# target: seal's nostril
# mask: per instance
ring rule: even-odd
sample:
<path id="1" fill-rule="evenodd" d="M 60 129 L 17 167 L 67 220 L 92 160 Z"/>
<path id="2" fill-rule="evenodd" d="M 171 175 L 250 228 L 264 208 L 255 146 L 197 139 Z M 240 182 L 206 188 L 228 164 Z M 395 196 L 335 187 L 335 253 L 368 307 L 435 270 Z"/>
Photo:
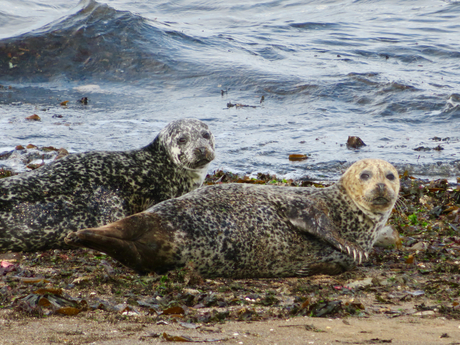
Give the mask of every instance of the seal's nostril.
<path id="1" fill-rule="evenodd" d="M 379 190 L 380 191 L 384 191 L 386 189 L 386 185 L 383 183 L 378 183 L 377 186 Z"/>
<path id="2" fill-rule="evenodd" d="M 207 153 L 207 149 L 204 147 L 199 147 L 194 150 L 198 151 L 196 152 L 201 154 L 204 155 Z"/>

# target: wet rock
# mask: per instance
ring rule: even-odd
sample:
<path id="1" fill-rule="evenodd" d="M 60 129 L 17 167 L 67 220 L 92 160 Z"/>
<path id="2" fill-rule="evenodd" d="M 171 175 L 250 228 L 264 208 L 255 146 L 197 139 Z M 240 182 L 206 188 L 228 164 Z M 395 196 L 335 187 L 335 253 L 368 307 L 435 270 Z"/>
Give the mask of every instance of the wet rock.
<path id="1" fill-rule="evenodd" d="M 65 148 L 61 148 L 59 149 L 58 150 L 58 154 L 55 158 L 55 160 L 57 160 L 69 154 L 69 153 Z"/>
<path id="2" fill-rule="evenodd" d="M 432 149 L 430 148 L 421 146 L 413 149 L 416 151 L 429 151 Z"/>
<path id="3" fill-rule="evenodd" d="M 348 149 L 357 149 L 367 145 L 358 137 L 356 136 L 349 136 L 346 144 Z"/>

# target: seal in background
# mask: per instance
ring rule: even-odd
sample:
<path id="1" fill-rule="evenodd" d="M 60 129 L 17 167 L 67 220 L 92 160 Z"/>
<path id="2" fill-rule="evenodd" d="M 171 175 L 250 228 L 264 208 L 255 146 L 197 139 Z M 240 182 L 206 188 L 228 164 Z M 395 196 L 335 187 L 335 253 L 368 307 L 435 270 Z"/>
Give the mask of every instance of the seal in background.
<path id="1" fill-rule="evenodd" d="M 17 251 L 34 251 L 67 247 L 63 240 L 69 232 L 85 228 L 101 226 L 142 211 L 161 201 L 180 196 L 200 186 L 205 178 L 209 164 L 215 157 L 213 136 L 206 124 L 196 119 L 184 119 L 170 122 L 158 135 L 152 143 L 141 149 L 118 152 L 95 152 L 72 154 L 34 171 L 6 178 L 0 180 L 0 252 Z"/>

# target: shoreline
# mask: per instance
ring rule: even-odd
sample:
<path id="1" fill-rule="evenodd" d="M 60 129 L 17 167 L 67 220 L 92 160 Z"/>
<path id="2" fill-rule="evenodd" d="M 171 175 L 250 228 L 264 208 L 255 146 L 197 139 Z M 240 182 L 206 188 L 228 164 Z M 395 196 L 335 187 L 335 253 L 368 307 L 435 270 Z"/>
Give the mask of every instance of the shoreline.
<path id="1" fill-rule="evenodd" d="M 400 233 L 391 247 L 375 247 L 368 261 L 355 269 L 336 276 L 316 276 L 303 278 L 251 279 L 204 279 L 195 273 L 192 265 L 161 275 L 152 274 L 140 276 L 102 253 L 87 249 L 56 250 L 34 253 L 18 253 L 0 254 L 1 328 L 10 330 L 11 337 L 1 344 L 25 342 L 46 343 L 52 342 L 118 344 L 140 341 L 156 342 L 175 341 L 218 341 L 225 344 L 256 343 L 282 343 L 284 338 L 295 344 L 304 344 L 309 338 L 315 344 L 324 343 L 365 344 L 374 339 L 395 344 L 431 343 L 455 344 L 460 335 L 460 184 L 450 184 L 444 179 L 423 182 L 407 175 L 401 177 L 401 189 L 398 203 L 387 224 Z M 206 177 L 205 184 L 224 183 L 228 182 L 322 187 L 327 185 L 308 181 L 278 180 L 262 173 L 255 179 L 220 171 Z M 292 328 L 282 326 L 283 322 L 295 324 Z"/>
<path id="2" fill-rule="evenodd" d="M 51 146 L 38 146 L 31 144 L 24 145 L 17 145 L 14 149 L 0 152 L 0 170 L 7 170 L 17 174 L 34 170 L 42 165 L 50 163 L 55 160 L 61 158 L 70 153 L 64 148 L 59 148 Z M 241 178 L 247 176 L 251 179 L 259 179 L 258 176 L 276 175 L 279 180 L 287 179 L 296 182 L 306 181 L 327 184 L 336 182 L 342 174 L 354 161 L 337 161 L 334 166 L 328 166 L 324 163 L 317 163 L 321 168 L 318 170 L 312 169 L 311 166 L 304 166 L 304 175 L 301 177 L 290 178 L 293 176 L 298 176 L 298 173 L 288 172 L 284 174 L 280 174 L 263 172 L 245 172 L 241 171 L 235 172 L 230 168 L 214 167 L 210 169 L 211 175 L 214 175 L 221 171 L 231 175 L 237 175 Z M 400 175 L 416 176 L 417 179 L 426 183 L 433 180 L 445 179 L 451 184 L 459 183 L 460 172 L 460 161 L 447 162 L 443 165 L 436 162 L 426 163 L 419 165 L 389 162 L 399 171 Z M 301 159 L 286 157 L 286 161 L 293 165 L 312 160 L 308 155 L 298 155 L 294 154 L 289 156 L 303 156 Z M 436 171 L 433 169 L 438 169 L 438 174 L 433 176 L 425 175 L 431 171 Z"/>

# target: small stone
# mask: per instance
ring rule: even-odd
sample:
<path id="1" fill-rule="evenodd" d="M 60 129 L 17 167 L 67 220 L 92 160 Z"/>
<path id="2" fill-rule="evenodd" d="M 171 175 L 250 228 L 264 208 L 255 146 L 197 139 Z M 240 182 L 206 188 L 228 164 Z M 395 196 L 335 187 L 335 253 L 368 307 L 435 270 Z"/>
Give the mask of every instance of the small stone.
<path id="1" fill-rule="evenodd" d="M 365 278 L 367 279 L 354 281 L 346 284 L 345 287 L 348 288 L 352 289 L 353 288 L 365 287 L 371 285 L 373 285 L 373 278 Z"/>
<path id="2" fill-rule="evenodd" d="M 398 247 L 401 241 L 399 235 L 398 231 L 391 226 L 385 226 L 385 227 L 381 229 L 379 233 L 376 241 L 374 245 L 374 246 L 388 248 Z"/>
<path id="3" fill-rule="evenodd" d="M 407 249 L 407 250 L 412 251 L 417 251 L 426 250 L 427 248 L 427 244 L 423 242 L 419 242 L 408 248 Z"/>
<path id="4" fill-rule="evenodd" d="M 426 310 L 428 311 L 421 311 L 413 314 L 413 315 L 418 316 L 430 316 L 435 314 L 435 312 L 431 310 Z"/>

